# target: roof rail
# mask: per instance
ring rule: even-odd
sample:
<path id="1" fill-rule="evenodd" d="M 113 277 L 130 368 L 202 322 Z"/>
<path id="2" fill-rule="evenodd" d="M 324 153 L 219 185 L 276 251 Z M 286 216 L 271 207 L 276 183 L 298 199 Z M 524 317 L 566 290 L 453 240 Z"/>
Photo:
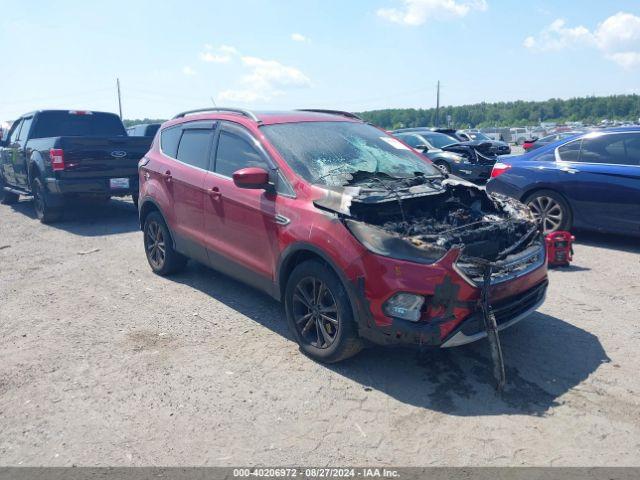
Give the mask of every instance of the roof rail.
<path id="1" fill-rule="evenodd" d="M 179 113 L 173 117 L 173 119 L 182 118 L 188 115 L 193 114 L 211 112 L 222 112 L 233 113 L 241 115 L 246 117 L 258 123 L 262 123 L 261 122 L 258 117 L 252 112 L 248 110 L 236 108 L 214 107 L 210 108 L 205 108 L 197 109 L 186 111 Z"/>
<path id="2" fill-rule="evenodd" d="M 311 112 L 338 115 L 359 120 L 364 121 L 361 117 L 353 113 L 345 111 L 325 109 L 298 109 L 298 111 Z"/>

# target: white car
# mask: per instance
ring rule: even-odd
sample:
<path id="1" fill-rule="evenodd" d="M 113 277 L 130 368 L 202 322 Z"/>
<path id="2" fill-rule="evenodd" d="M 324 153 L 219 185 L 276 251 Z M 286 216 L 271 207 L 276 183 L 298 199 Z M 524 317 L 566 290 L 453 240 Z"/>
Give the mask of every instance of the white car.
<path id="1" fill-rule="evenodd" d="M 510 128 L 509 132 L 511 137 L 510 141 L 518 145 L 521 145 L 529 138 L 529 134 L 526 128 Z"/>

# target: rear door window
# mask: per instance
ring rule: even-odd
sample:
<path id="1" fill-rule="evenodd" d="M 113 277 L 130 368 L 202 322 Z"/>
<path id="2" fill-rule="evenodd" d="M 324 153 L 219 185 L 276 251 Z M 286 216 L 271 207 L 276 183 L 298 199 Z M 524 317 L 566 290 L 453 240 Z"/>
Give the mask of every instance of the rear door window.
<path id="1" fill-rule="evenodd" d="M 177 152 L 177 159 L 182 162 L 201 169 L 207 169 L 209 162 L 209 148 L 212 137 L 212 129 L 185 129 L 180 140 Z"/>
<path id="2" fill-rule="evenodd" d="M 625 140 L 625 144 L 627 153 L 627 157 L 630 165 L 640 166 L 640 132 L 638 133 L 629 134 Z"/>
<path id="3" fill-rule="evenodd" d="M 637 161 L 629 158 L 627 154 L 627 141 L 633 146 L 632 139 L 632 134 L 607 134 L 592 138 L 584 138 L 579 162 L 590 163 L 610 164 L 623 165 L 637 165 Z"/>
<path id="4" fill-rule="evenodd" d="M 415 148 L 419 145 L 424 144 L 424 141 L 421 141 L 421 139 L 415 135 L 409 134 L 398 134 L 397 137 L 413 148 Z"/>
<path id="5" fill-rule="evenodd" d="M 268 170 L 269 166 L 262 155 L 252 143 L 253 140 L 248 133 L 245 133 L 238 128 L 227 126 L 221 130 L 218 142 L 215 161 L 215 172 L 226 177 L 232 177 L 233 173 L 238 170 L 247 167 L 258 167 Z"/>
<path id="6" fill-rule="evenodd" d="M 26 141 L 33 122 L 33 117 L 30 117 L 23 119 L 22 124 L 19 135 L 18 136 L 18 141 L 24 142 Z"/>

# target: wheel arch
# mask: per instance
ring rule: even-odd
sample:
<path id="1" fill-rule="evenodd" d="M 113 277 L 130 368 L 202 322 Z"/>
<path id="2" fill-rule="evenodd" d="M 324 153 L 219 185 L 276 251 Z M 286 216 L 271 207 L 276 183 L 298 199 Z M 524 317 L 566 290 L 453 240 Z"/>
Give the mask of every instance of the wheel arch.
<path id="1" fill-rule="evenodd" d="M 28 183 L 30 186 L 34 179 L 38 177 L 42 178 L 45 171 L 45 165 L 41 155 L 39 152 L 34 152 L 29 160 L 28 165 Z"/>
<path id="2" fill-rule="evenodd" d="M 170 227 L 166 216 L 156 201 L 148 197 L 140 201 L 139 216 L 140 229 L 143 230 L 145 221 L 149 214 L 153 212 L 158 212 L 162 217 L 166 225 L 170 235 L 171 239 L 171 244 L 175 249 L 175 241 L 173 233 Z"/>
<path id="3" fill-rule="evenodd" d="M 287 282 L 290 275 L 297 265 L 305 261 L 316 259 L 327 265 L 340 279 L 343 283 L 346 289 L 349 290 L 349 282 L 343 271 L 327 254 L 317 247 L 311 244 L 303 242 L 299 242 L 288 246 L 281 254 L 276 274 L 276 287 L 281 299 L 283 298 Z"/>

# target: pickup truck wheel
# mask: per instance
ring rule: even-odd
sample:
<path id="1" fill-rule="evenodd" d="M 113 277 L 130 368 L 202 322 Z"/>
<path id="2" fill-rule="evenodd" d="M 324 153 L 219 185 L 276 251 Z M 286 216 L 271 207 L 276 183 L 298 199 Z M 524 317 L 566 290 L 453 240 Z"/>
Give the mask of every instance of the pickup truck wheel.
<path id="1" fill-rule="evenodd" d="M 285 306 L 289 327 L 296 339 L 302 352 L 313 359 L 324 363 L 334 363 L 348 358 L 357 354 L 364 347 L 357 333 L 357 327 L 348 295 L 339 277 L 326 264 L 313 260 L 302 263 L 295 268 L 288 279 L 285 294 Z"/>
<path id="2" fill-rule="evenodd" d="M 150 266 L 154 273 L 163 276 L 178 272 L 184 268 L 187 262 L 187 258 L 174 250 L 170 233 L 166 224 L 162 216 L 157 212 L 152 212 L 146 218 L 144 225 L 144 242 L 145 252 Z"/>
<path id="3" fill-rule="evenodd" d="M 12 192 L 4 191 L 5 184 L 4 180 L 0 177 L 0 203 L 6 205 L 15 204 L 19 199 L 19 195 Z"/>
<path id="4" fill-rule="evenodd" d="M 49 205 L 48 195 L 40 178 L 35 178 L 32 183 L 32 189 L 34 206 L 36 214 L 41 223 L 47 224 L 55 222 L 61 219 L 62 215 L 61 209 L 53 208 Z"/>

